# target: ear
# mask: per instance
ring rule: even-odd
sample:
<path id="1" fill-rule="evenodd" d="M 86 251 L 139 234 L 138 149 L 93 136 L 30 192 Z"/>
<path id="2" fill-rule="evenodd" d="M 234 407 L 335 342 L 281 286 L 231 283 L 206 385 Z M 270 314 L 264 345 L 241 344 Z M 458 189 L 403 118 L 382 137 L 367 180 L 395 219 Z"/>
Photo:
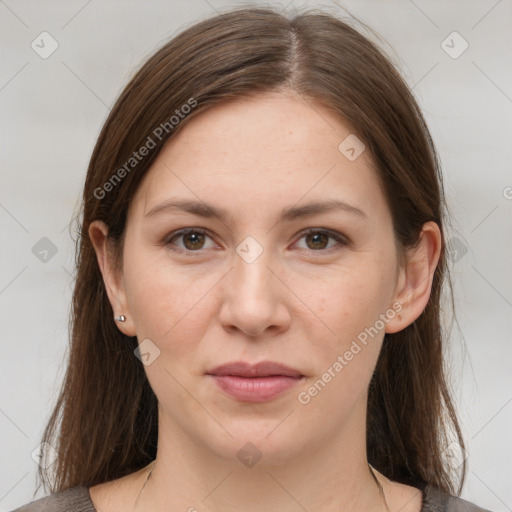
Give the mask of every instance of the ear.
<path id="1" fill-rule="evenodd" d="M 424 310 L 430 297 L 434 273 L 439 260 L 442 244 L 442 237 L 438 224 L 430 220 L 423 225 L 418 244 L 406 254 L 406 260 L 404 267 L 400 270 L 393 301 L 401 303 L 402 308 L 396 316 L 387 323 L 385 333 L 399 332 L 415 321 Z"/>
<path id="2" fill-rule="evenodd" d="M 95 251 L 109 300 L 116 317 L 123 315 L 127 319 L 123 322 L 116 321 L 112 319 L 123 333 L 129 336 L 135 336 L 136 334 L 134 322 L 127 303 L 123 277 L 121 273 L 116 267 L 113 257 L 113 253 L 108 236 L 108 228 L 104 222 L 100 221 L 95 221 L 90 224 L 88 232 Z"/>

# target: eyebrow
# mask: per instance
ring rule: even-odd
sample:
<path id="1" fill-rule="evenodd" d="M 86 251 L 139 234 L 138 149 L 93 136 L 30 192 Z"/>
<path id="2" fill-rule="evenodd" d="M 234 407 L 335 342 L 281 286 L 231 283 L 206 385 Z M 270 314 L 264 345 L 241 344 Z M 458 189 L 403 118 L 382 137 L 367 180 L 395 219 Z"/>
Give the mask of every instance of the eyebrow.
<path id="1" fill-rule="evenodd" d="M 207 218 L 216 218 L 224 222 L 230 222 L 233 216 L 225 209 L 202 202 L 184 199 L 171 199 L 158 204 L 145 214 L 145 217 L 152 217 L 158 214 L 176 212 L 182 211 L 202 217 Z M 334 210 L 338 210 L 353 214 L 368 219 L 367 215 L 361 209 L 342 201 L 335 199 L 322 202 L 313 202 L 300 206 L 293 206 L 282 209 L 279 215 L 279 221 L 291 221 L 299 218 L 303 218 L 329 212 Z"/>

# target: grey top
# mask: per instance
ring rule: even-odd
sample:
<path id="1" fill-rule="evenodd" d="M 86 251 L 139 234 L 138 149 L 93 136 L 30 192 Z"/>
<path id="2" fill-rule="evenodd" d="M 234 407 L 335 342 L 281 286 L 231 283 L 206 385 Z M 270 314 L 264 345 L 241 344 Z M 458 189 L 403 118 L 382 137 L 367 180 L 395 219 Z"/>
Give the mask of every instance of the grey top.
<path id="1" fill-rule="evenodd" d="M 76 486 L 63 491 L 52 494 L 34 501 L 12 511 L 13 512 L 97 512 L 91 500 L 88 487 L 80 486 Z M 422 491 L 422 505 L 421 512 L 491 512 L 486 509 L 481 508 L 465 500 L 444 493 L 433 487 L 427 486 Z"/>

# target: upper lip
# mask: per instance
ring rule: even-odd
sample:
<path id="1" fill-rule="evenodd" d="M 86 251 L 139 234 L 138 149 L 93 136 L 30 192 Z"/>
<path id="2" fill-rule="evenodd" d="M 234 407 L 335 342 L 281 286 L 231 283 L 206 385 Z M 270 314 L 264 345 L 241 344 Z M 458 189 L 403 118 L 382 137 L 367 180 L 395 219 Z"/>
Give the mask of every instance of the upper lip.
<path id="1" fill-rule="evenodd" d="M 206 373 L 210 375 L 225 376 L 258 377 L 275 376 L 286 376 L 298 378 L 303 376 L 299 371 L 276 362 L 268 361 L 263 361 L 255 364 L 251 364 L 243 361 L 239 361 L 235 362 L 231 362 L 218 366 L 212 370 L 211 370 Z"/>

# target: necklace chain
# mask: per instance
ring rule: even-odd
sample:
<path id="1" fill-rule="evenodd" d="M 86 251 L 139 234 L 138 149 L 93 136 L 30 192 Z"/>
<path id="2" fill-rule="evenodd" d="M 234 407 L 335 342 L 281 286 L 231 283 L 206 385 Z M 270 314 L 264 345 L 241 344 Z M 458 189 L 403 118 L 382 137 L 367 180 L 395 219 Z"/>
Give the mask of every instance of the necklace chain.
<path id="1" fill-rule="evenodd" d="M 133 510 L 135 511 L 136 506 L 143 491 L 149 479 L 150 478 L 156 462 L 156 458 L 152 463 L 151 467 L 150 471 L 149 471 L 147 476 L 142 487 L 137 496 L 135 502 L 133 506 Z"/>
<path id="2" fill-rule="evenodd" d="M 386 512 L 390 512 L 390 511 L 385 495 L 383 488 L 376 475 L 375 474 L 375 469 L 368 463 L 372 476 L 374 479 L 377 485 L 384 504 L 384 508 Z"/>
<path id="3" fill-rule="evenodd" d="M 384 509 L 388 512 L 390 512 L 389 507 L 386 500 L 384 491 L 382 486 L 375 474 L 374 468 L 368 463 L 370 470 L 371 474 L 377 485 L 384 504 Z M 138 494 L 135 501 L 133 508 L 134 511 L 141 495 L 149 480 L 153 471 L 154 467 L 156 463 L 156 458 L 153 462 L 146 478 L 141 489 Z"/>

